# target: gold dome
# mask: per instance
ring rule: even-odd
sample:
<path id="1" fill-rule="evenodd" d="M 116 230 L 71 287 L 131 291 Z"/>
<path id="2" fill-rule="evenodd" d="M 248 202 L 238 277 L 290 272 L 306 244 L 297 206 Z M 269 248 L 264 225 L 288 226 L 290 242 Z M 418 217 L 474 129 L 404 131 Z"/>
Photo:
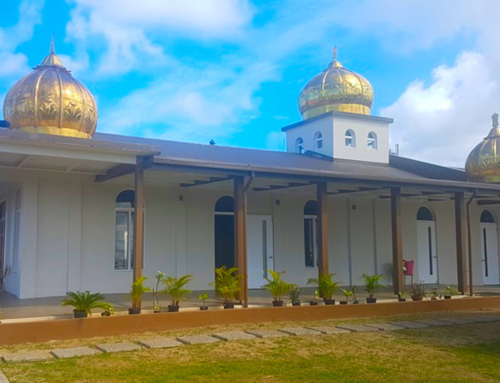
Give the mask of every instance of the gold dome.
<path id="1" fill-rule="evenodd" d="M 303 120 L 308 119 L 331 111 L 335 111 L 369 115 L 373 101 L 373 90 L 371 85 L 367 79 L 360 75 L 343 67 L 341 63 L 337 60 L 337 48 L 335 47 L 333 51 L 333 60 L 323 72 L 315 76 L 302 90 L 299 97 L 299 107 Z"/>
<path id="2" fill-rule="evenodd" d="M 3 106 L 4 119 L 8 121 L 11 129 L 34 133 L 41 133 L 86 138 L 91 138 L 95 131 L 98 117 L 96 103 L 90 91 L 81 83 L 72 77 L 71 73 L 64 67 L 54 50 L 54 44 L 52 40 L 50 52 L 40 65 L 36 66 L 32 72 L 14 84 L 7 94 Z"/>
<path id="3" fill-rule="evenodd" d="M 466 161 L 465 169 L 469 180 L 475 182 L 496 183 L 500 183 L 500 131 L 498 119 L 499 116 L 496 112 L 492 117 L 493 126 L 487 137 L 472 150 Z"/>

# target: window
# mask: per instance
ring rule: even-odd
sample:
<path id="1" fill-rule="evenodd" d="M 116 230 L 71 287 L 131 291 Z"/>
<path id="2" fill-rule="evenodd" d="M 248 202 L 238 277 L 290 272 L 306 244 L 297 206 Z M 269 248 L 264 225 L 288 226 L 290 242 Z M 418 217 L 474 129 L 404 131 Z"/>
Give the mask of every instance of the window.
<path id="1" fill-rule="evenodd" d="M 316 267 L 317 263 L 317 202 L 313 200 L 306 202 L 304 209 L 304 237 L 305 259 L 305 267 Z"/>
<path id="2" fill-rule="evenodd" d="M 315 135 L 315 148 L 318 149 L 322 149 L 323 147 L 323 138 L 321 132 L 317 132 Z"/>
<path id="3" fill-rule="evenodd" d="M 302 154 L 304 153 L 304 143 L 303 139 L 299 137 L 296 141 L 296 152 Z"/>
<path id="4" fill-rule="evenodd" d="M 434 216 L 430 209 L 426 207 L 422 207 L 418 210 L 417 215 L 417 220 L 426 221 L 434 221 Z"/>
<path id="5" fill-rule="evenodd" d="M 377 137 L 375 133 L 374 132 L 370 132 L 368 135 L 367 140 L 367 146 L 369 149 L 373 149 L 376 150 L 377 148 Z"/>
<path id="6" fill-rule="evenodd" d="M 14 238 L 13 251 L 12 268 L 13 272 L 18 272 L 19 258 L 20 232 L 21 208 L 21 194 L 20 190 L 17 190 L 16 195 L 15 205 L 14 228 Z"/>
<path id="7" fill-rule="evenodd" d="M 224 196 L 219 198 L 215 205 L 214 230 L 215 239 L 214 237 L 215 268 L 219 268 L 223 266 L 230 268 L 235 266 L 234 251 L 234 198 L 231 196 Z"/>
<path id="8" fill-rule="evenodd" d="M 345 136 L 345 146 L 350 147 L 355 147 L 355 136 L 354 131 L 353 131 L 350 129 L 346 131 Z"/>
<path id="9" fill-rule="evenodd" d="M 483 223 L 496 223 L 495 218 L 492 213 L 488 210 L 484 210 L 481 215 L 480 220 Z"/>
<path id="10" fill-rule="evenodd" d="M 125 190 L 118 195 L 115 202 L 115 270 L 130 270 L 134 268 L 133 259 L 133 252 L 134 215 L 135 193 L 133 190 Z"/>

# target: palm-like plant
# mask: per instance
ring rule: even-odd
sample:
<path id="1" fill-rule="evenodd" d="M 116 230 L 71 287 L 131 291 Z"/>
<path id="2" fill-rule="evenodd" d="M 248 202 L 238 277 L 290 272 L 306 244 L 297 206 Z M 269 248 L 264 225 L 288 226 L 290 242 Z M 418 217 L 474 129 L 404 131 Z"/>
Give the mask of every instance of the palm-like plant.
<path id="1" fill-rule="evenodd" d="M 348 290 L 341 288 L 341 290 L 345 297 L 346 298 L 345 302 L 347 305 L 350 296 L 352 296 L 353 292 L 352 290 Z"/>
<path id="2" fill-rule="evenodd" d="M 271 275 L 271 279 L 268 277 L 265 278 L 268 283 L 265 285 L 263 287 L 270 292 L 274 300 L 278 302 L 282 302 L 283 296 L 289 292 L 290 286 L 280 277 L 286 272 L 284 271 L 280 272 L 276 272 L 272 270 L 267 270 L 270 275 Z"/>
<path id="3" fill-rule="evenodd" d="M 152 291 L 151 288 L 144 286 L 144 283 L 147 279 L 147 277 L 142 276 L 138 278 L 132 283 L 130 294 L 130 295 L 132 299 L 132 306 L 137 309 L 139 308 L 142 296 L 144 293 Z"/>
<path id="4" fill-rule="evenodd" d="M 178 278 L 172 277 L 168 277 L 164 278 L 162 282 L 167 287 L 162 291 L 170 297 L 171 306 L 175 307 L 179 306 L 181 300 L 185 298 L 186 295 L 191 293 L 191 290 L 186 289 L 185 286 L 193 279 L 193 275 L 186 275 Z"/>
<path id="5" fill-rule="evenodd" d="M 318 278 L 310 278 L 307 282 L 308 285 L 317 285 L 318 287 L 319 293 L 323 298 L 326 301 L 332 300 L 333 295 L 335 291 L 339 287 L 339 282 L 333 281 L 333 277 L 337 274 L 332 273 Z"/>
<path id="6" fill-rule="evenodd" d="M 369 298 L 373 300 L 375 292 L 380 288 L 385 286 L 380 283 L 380 281 L 385 277 L 382 275 L 371 275 L 363 274 L 362 278 L 364 279 L 365 283 L 365 291 L 369 294 Z"/>
<path id="7" fill-rule="evenodd" d="M 91 314 L 91 310 L 100 308 L 101 309 L 109 311 L 112 311 L 112 307 L 110 303 L 104 301 L 105 297 L 99 293 L 92 293 L 88 290 L 84 292 L 77 291 L 75 292 L 70 291 L 66 293 L 67 298 L 63 299 L 61 302 L 61 306 L 70 306 L 74 307 L 74 312 L 81 312 L 87 314 Z"/>
<path id="8" fill-rule="evenodd" d="M 215 288 L 218 294 L 222 297 L 224 304 L 231 303 L 234 301 L 236 293 L 238 293 L 240 290 L 239 282 L 241 277 L 237 273 L 239 268 L 233 267 L 228 269 L 226 266 L 224 266 L 215 269 L 216 278 L 214 282 L 210 284 L 216 287 Z"/>

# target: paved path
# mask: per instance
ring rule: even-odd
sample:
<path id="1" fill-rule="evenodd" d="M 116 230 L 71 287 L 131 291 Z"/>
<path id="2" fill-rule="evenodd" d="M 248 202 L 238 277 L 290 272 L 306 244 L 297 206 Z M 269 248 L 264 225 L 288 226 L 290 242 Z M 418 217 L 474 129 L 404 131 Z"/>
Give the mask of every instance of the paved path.
<path id="1" fill-rule="evenodd" d="M 494 322 L 500 322 L 500 315 L 483 314 L 474 316 L 419 319 L 412 321 L 401 321 L 381 322 L 365 324 L 351 324 L 345 323 L 323 327 L 287 327 L 276 329 L 255 329 L 243 331 L 235 331 L 210 334 L 204 334 L 174 338 L 161 337 L 143 340 L 139 339 L 135 342 L 119 343 L 102 343 L 93 348 L 87 347 L 61 348 L 48 351 L 23 351 L 3 354 L 3 362 L 10 363 L 44 361 L 56 358 L 62 358 L 83 357 L 105 353 L 126 352 L 149 349 L 169 348 L 190 345 L 221 343 L 233 341 L 252 341 L 259 338 L 273 338 L 293 336 L 303 336 L 307 337 L 361 332 L 376 332 L 398 330 L 428 328 L 442 326 L 454 326 Z M 0 370 L 0 383 L 8 383 L 7 379 Z"/>

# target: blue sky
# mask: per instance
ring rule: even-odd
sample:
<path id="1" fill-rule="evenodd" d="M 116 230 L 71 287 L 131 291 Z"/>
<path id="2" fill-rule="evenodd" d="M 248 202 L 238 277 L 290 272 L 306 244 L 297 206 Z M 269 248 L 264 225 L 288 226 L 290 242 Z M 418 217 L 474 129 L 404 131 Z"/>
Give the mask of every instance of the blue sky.
<path id="1" fill-rule="evenodd" d="M 296 102 L 301 88 L 331 62 L 331 49 L 335 44 L 339 49 L 339 59 L 345 67 L 363 74 L 372 84 L 375 92 L 373 114 L 396 118 L 391 130 L 391 144 L 400 143 L 402 155 L 461 167 L 468 153 L 489 131 L 491 113 L 500 110 L 500 34 L 495 15 L 500 14 L 500 1 L 442 0 L 433 2 L 386 0 L 313 1 L 293 0 L 265 1 L 226 0 L 193 0 L 181 2 L 166 0 L 3 0 L 0 5 L 0 104 L 13 83 L 41 61 L 48 52 L 51 36 L 55 36 L 56 50 L 65 65 L 96 96 L 100 117 L 97 131 L 207 143 L 212 137 L 219 144 L 280 150 L 284 147 L 280 127 L 301 120 Z"/>

